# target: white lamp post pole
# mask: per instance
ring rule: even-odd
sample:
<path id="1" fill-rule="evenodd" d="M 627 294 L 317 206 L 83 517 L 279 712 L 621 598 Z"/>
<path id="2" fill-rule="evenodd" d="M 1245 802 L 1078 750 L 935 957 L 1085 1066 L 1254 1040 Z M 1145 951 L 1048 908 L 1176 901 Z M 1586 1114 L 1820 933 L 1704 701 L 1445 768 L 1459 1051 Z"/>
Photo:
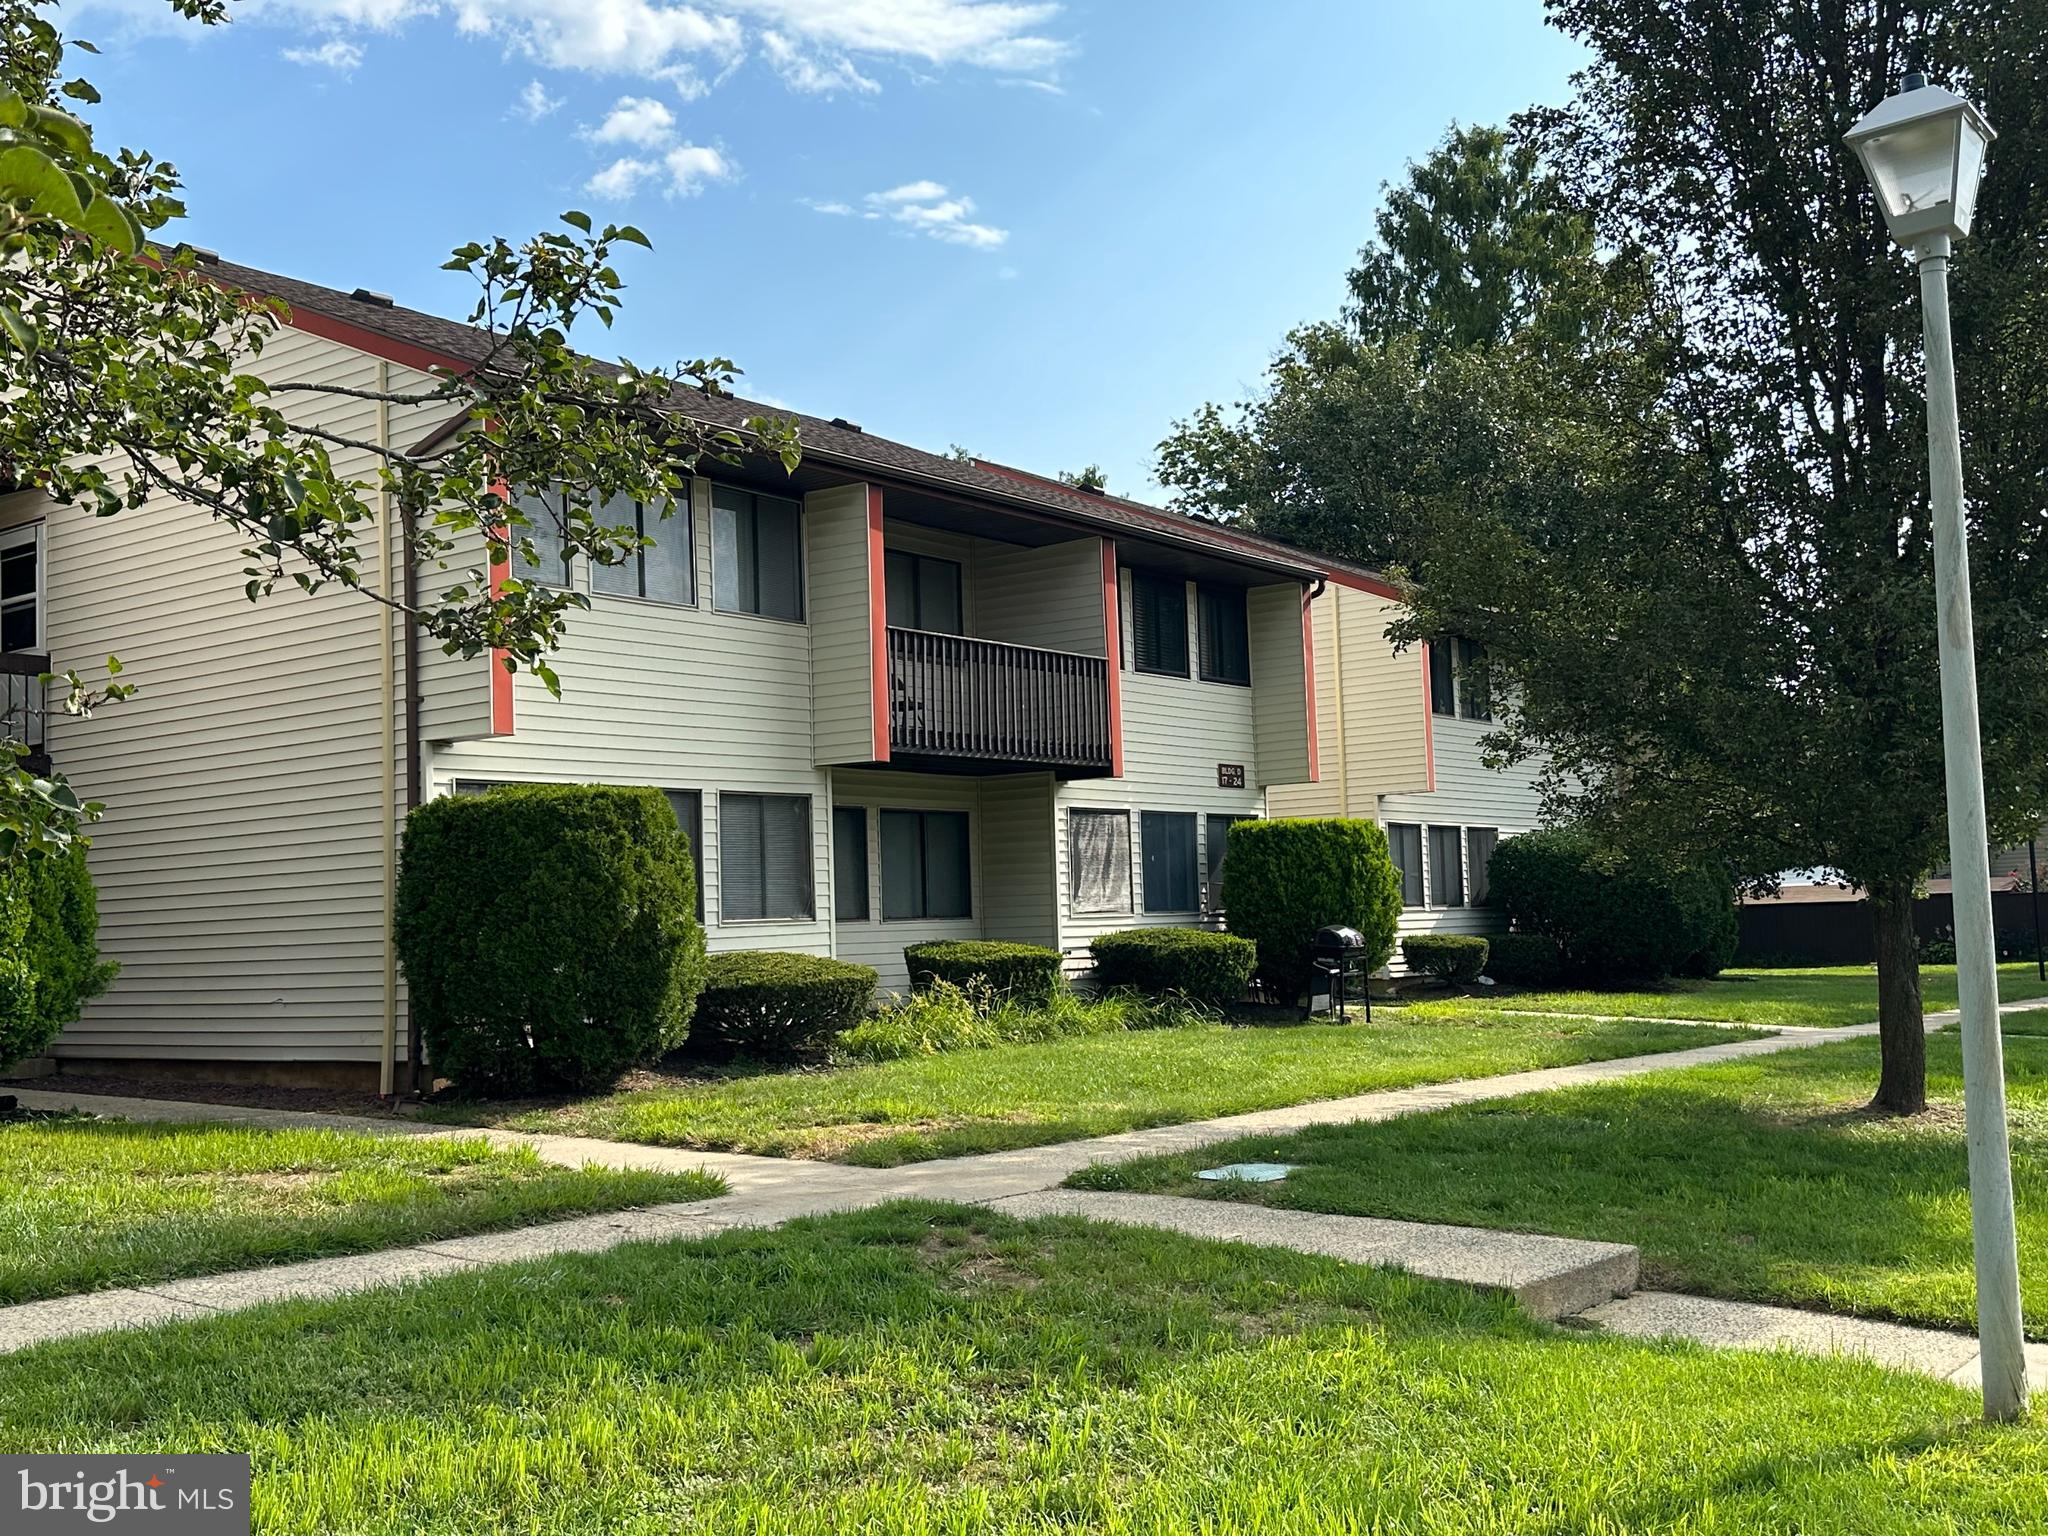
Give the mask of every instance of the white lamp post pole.
<path id="1" fill-rule="evenodd" d="M 1990 1420 L 2012 1420 L 2025 1413 L 2027 1390 L 1991 903 L 1959 427 L 1948 305 L 1948 269 L 1954 241 L 1967 234 L 1991 129 L 1969 102 L 1909 75 L 1903 89 L 1861 120 L 1848 136 L 1870 175 L 1892 231 L 1918 266 L 1923 306 L 1927 413 L 1946 787 L 1958 970 L 1968 1158 L 1984 1410 Z"/>

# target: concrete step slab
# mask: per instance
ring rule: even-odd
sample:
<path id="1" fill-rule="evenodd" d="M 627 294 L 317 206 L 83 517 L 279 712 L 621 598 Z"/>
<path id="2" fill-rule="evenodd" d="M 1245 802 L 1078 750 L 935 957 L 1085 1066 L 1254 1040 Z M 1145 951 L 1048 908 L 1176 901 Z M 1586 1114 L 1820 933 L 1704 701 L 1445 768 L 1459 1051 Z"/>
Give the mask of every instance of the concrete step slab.
<path id="1" fill-rule="evenodd" d="M 1201 1238 L 1249 1243 L 1329 1256 L 1354 1263 L 1395 1268 L 1418 1276 L 1507 1292 L 1530 1315 L 1553 1322 L 1632 1291 L 1639 1275 L 1640 1255 L 1634 1246 L 1482 1229 L 1276 1209 L 1234 1202 L 1177 1197 L 1059 1190 L 995 1200 L 991 1207 L 1015 1216 L 1074 1215 L 1109 1222 L 1166 1229 Z"/>

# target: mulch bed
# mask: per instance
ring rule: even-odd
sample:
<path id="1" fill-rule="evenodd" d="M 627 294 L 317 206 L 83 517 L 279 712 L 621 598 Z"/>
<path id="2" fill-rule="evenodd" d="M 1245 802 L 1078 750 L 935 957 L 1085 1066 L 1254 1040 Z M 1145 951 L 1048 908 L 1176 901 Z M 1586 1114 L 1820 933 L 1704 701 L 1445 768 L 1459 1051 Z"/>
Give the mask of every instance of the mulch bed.
<path id="1" fill-rule="evenodd" d="M 389 1117 L 391 1110 L 373 1095 L 341 1089 L 225 1083 L 95 1074 L 0 1081 L 0 1092 L 18 1088 L 24 1091 L 74 1092 L 85 1095 L 162 1100 L 251 1108 Z"/>

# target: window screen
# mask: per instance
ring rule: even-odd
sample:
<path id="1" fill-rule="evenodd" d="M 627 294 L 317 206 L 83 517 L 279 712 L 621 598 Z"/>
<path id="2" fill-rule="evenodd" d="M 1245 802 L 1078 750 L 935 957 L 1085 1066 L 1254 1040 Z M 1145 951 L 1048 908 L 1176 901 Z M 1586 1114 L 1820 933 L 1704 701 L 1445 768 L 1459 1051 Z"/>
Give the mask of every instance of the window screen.
<path id="1" fill-rule="evenodd" d="M 901 550 L 888 550 L 885 562 L 887 621 L 890 626 L 957 634 L 963 633 L 962 572 L 958 563 Z"/>
<path id="2" fill-rule="evenodd" d="M 687 843 L 695 874 L 696 900 L 696 915 L 701 923 L 705 915 L 704 870 L 702 854 L 702 794 L 695 790 L 666 790 L 666 795 Z"/>
<path id="3" fill-rule="evenodd" d="M 869 897 L 868 820 L 865 807 L 839 805 L 833 812 L 834 853 L 833 868 L 834 918 L 840 921 L 866 921 L 870 916 Z"/>
<path id="4" fill-rule="evenodd" d="M 971 882 L 968 815 L 963 812 L 884 810 L 880 816 L 884 920 L 965 918 L 971 915 Z"/>
<path id="5" fill-rule="evenodd" d="M 1192 813 L 1148 812 L 1142 812 L 1142 839 L 1144 910 L 1149 913 L 1191 912 L 1199 908 L 1196 866 L 1196 818 Z"/>
<path id="6" fill-rule="evenodd" d="M 1461 829 L 1454 827 L 1430 827 L 1429 832 L 1429 884 L 1431 905 L 1439 907 L 1459 907 L 1465 904 L 1464 881 L 1462 867 Z"/>
<path id="7" fill-rule="evenodd" d="M 563 503 L 559 492 L 551 492 L 543 496 L 525 492 L 516 498 L 515 506 L 528 520 L 528 526 L 511 530 L 515 537 L 522 536 L 531 542 L 539 563 L 530 565 L 516 551 L 510 556 L 509 573 L 519 580 L 557 587 L 569 587 L 571 583 L 562 525 Z"/>
<path id="8" fill-rule="evenodd" d="M 1074 810 L 1069 813 L 1069 863 L 1071 908 L 1076 912 L 1130 912 L 1132 907 L 1130 819 L 1126 810 Z"/>
<path id="9" fill-rule="evenodd" d="M 1492 713 L 1488 669 L 1484 647 L 1470 640 L 1460 639 L 1456 642 L 1458 679 L 1458 712 L 1462 718 L 1480 721 L 1491 721 Z"/>
<path id="10" fill-rule="evenodd" d="M 1136 570 L 1132 572 L 1134 664 L 1136 671 L 1186 677 L 1188 670 L 1188 641 L 1185 584 L 1180 579 Z"/>
<path id="11" fill-rule="evenodd" d="M 1412 824 L 1388 824 L 1386 830 L 1392 860 L 1401 873 L 1402 899 L 1404 907 L 1421 907 L 1423 903 L 1422 856 L 1421 828 Z"/>
<path id="12" fill-rule="evenodd" d="M 1466 830 L 1466 841 L 1469 871 L 1470 900 L 1474 905 L 1483 904 L 1488 900 L 1490 890 L 1489 871 L 1490 861 L 1499 838 L 1498 829 L 1474 827 Z"/>
<path id="13" fill-rule="evenodd" d="M 1207 901 L 1211 911 L 1223 910 L 1223 880 L 1229 829 L 1239 822 L 1254 819 L 1238 815 L 1211 813 L 1206 817 L 1205 838 L 1206 867 L 1208 888 Z"/>
<path id="14" fill-rule="evenodd" d="M 1200 676 L 1204 680 L 1246 685 L 1251 682 L 1246 597 L 1243 590 L 1200 588 L 1198 594 Z"/>
<path id="15" fill-rule="evenodd" d="M 0 651 L 39 650 L 39 550 L 37 528 L 29 527 L 0 535 Z"/>
<path id="16" fill-rule="evenodd" d="M 720 855 L 721 921 L 810 918 L 813 914 L 809 797 L 721 793 L 718 798 Z"/>
<path id="17" fill-rule="evenodd" d="M 717 610 L 795 621 L 804 617 L 800 509 L 797 503 L 717 485 L 712 492 L 714 605 Z"/>
<path id="18" fill-rule="evenodd" d="M 659 511 L 618 497 L 596 512 L 597 523 L 606 527 L 628 526 L 642 537 L 655 541 L 617 564 L 591 563 L 591 585 L 594 592 L 635 597 L 685 606 L 695 602 L 692 563 L 691 517 L 687 495 L 678 499 L 671 515 L 664 520 Z"/>
<path id="19" fill-rule="evenodd" d="M 1453 654 L 1455 643 L 1447 638 L 1429 642 L 1428 654 L 1431 712 L 1440 716 L 1453 716 L 1456 712 Z"/>

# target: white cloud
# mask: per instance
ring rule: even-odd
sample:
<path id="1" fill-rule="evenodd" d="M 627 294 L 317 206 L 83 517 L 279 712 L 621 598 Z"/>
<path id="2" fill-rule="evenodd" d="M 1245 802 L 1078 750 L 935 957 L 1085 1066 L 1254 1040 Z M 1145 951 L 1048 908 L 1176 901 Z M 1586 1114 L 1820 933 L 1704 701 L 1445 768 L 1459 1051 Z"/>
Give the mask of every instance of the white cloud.
<path id="1" fill-rule="evenodd" d="M 920 180 L 901 185 L 890 190 L 868 194 L 866 202 L 876 205 L 898 205 L 929 202 L 946 197 L 947 191 L 946 186 L 930 180 Z"/>
<path id="2" fill-rule="evenodd" d="M 316 47 L 283 48 L 280 55 L 287 61 L 306 66 L 325 68 L 344 74 L 352 73 L 363 62 L 364 49 L 357 44 L 339 38 L 331 39 Z"/>
<path id="3" fill-rule="evenodd" d="M 653 163 L 624 156 L 591 177 L 584 189 L 595 196 L 613 201 L 622 201 L 630 198 L 643 182 L 658 171 L 659 167 Z"/>
<path id="4" fill-rule="evenodd" d="M 649 97 L 620 97 L 598 128 L 584 130 L 583 136 L 601 144 L 629 144 L 649 148 L 667 144 L 672 138 L 676 120 L 672 111 L 659 100 Z"/>
<path id="5" fill-rule="evenodd" d="M 861 74 L 844 54 L 822 59 L 806 54 L 782 34 L 773 30 L 765 30 L 759 35 L 763 51 L 778 75 L 793 89 L 812 94 L 829 94 L 845 91 L 873 94 L 882 89 L 877 82 Z"/>
<path id="6" fill-rule="evenodd" d="M 523 88 L 513 110 L 514 114 L 529 122 L 537 122 L 553 114 L 565 104 L 565 98 L 550 95 L 543 83 L 536 79 Z"/>
<path id="7" fill-rule="evenodd" d="M 672 198 L 697 196 L 710 183 L 729 181 L 737 175 L 737 167 L 720 149 L 684 142 L 667 150 L 657 159 L 623 156 L 591 177 L 584 189 L 592 195 L 610 201 L 626 201 L 645 185 L 665 180 L 664 194 Z"/>
<path id="8" fill-rule="evenodd" d="M 855 216 L 869 220 L 888 220 L 905 226 L 907 231 L 946 243 L 987 250 L 997 249 L 1008 241 L 1010 231 L 973 220 L 976 204 L 965 194 L 951 194 L 945 185 L 926 178 L 865 195 L 859 207 L 837 200 L 802 200 L 815 211 L 834 216 Z"/>

